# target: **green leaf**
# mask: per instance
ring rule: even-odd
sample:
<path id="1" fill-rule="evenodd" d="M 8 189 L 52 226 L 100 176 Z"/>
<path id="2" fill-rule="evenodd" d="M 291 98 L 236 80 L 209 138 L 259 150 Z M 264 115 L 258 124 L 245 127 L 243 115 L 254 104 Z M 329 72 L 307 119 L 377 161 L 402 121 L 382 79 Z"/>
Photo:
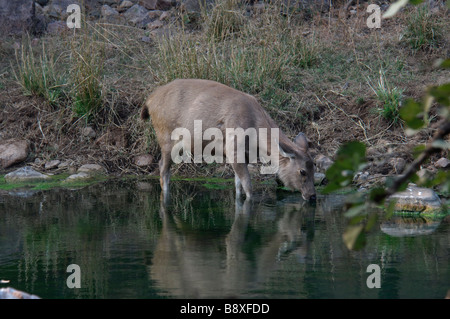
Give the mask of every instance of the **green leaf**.
<path id="1" fill-rule="evenodd" d="M 392 198 L 394 199 L 389 199 L 389 203 L 386 209 L 386 213 L 385 218 L 387 219 L 391 218 L 395 210 L 395 207 L 397 200 L 396 198 Z"/>
<path id="2" fill-rule="evenodd" d="M 365 144 L 355 141 L 354 141 L 343 144 L 338 151 L 335 163 L 326 171 L 326 177 L 329 182 L 322 192 L 328 193 L 342 188 L 352 183 L 355 172 L 361 169 L 362 165 L 366 162 L 365 157 L 366 148 Z"/>
<path id="3" fill-rule="evenodd" d="M 412 99 L 408 99 L 405 104 L 399 111 L 400 116 L 405 122 L 408 127 L 413 129 L 416 130 L 422 128 L 424 125 L 424 121 L 418 116 L 423 115 L 424 109 L 423 105 L 417 102 Z"/>
<path id="4" fill-rule="evenodd" d="M 383 18 L 389 18 L 395 15 L 400 9 L 408 4 L 408 0 L 400 0 L 390 5 L 387 11 L 383 14 Z"/>
<path id="5" fill-rule="evenodd" d="M 445 150 L 450 150 L 450 143 L 444 140 L 441 139 L 433 141 L 432 146 L 432 147 L 437 148 L 439 148 Z"/>
<path id="6" fill-rule="evenodd" d="M 433 96 L 435 98 L 437 102 L 443 105 L 448 106 L 450 105 L 450 83 L 445 83 L 445 84 L 438 86 L 431 87 L 429 90 L 429 94 Z"/>
<path id="7" fill-rule="evenodd" d="M 368 220 L 366 224 L 365 229 L 366 232 L 371 230 L 372 228 L 376 223 L 378 219 L 378 214 L 376 212 L 372 212 L 369 216 Z"/>
<path id="8" fill-rule="evenodd" d="M 371 190 L 369 194 L 369 199 L 374 202 L 379 203 L 385 198 L 386 190 L 383 188 L 379 187 Z"/>
<path id="9" fill-rule="evenodd" d="M 417 5 L 423 2 L 423 0 L 409 0 L 410 3 L 414 5 Z"/>
<path id="10" fill-rule="evenodd" d="M 365 205 L 361 205 L 361 204 L 352 207 L 345 212 L 344 216 L 348 218 L 352 218 L 354 217 L 362 214 L 362 212 L 364 212 L 366 208 Z"/>
<path id="11" fill-rule="evenodd" d="M 446 59 L 442 61 L 440 65 L 441 67 L 446 68 L 450 68 L 450 59 Z"/>
<path id="12" fill-rule="evenodd" d="M 347 248 L 351 250 L 358 250 L 365 246 L 365 242 L 364 225 L 350 225 L 352 226 L 348 226 L 343 235 L 343 240 Z"/>

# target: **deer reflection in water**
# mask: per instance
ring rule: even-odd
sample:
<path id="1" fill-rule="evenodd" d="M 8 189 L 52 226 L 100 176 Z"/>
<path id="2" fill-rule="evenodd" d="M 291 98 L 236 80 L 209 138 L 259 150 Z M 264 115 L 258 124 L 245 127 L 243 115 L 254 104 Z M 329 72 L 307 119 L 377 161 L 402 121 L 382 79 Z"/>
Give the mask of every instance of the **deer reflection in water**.
<path id="1" fill-rule="evenodd" d="M 306 221 L 314 221 L 314 214 L 315 208 L 307 202 L 300 199 L 294 203 L 283 203 L 282 207 L 277 207 L 277 216 L 281 216 L 277 221 L 277 225 L 268 240 L 261 240 L 262 236 L 255 235 L 255 228 L 269 226 L 274 221 L 261 221 L 255 216 L 265 214 L 264 210 L 270 210 L 269 214 L 274 214 L 274 207 L 268 207 L 254 202 L 248 199 L 244 201 L 236 198 L 234 219 L 228 233 L 194 231 L 176 214 L 172 213 L 169 204 L 162 194 L 161 199 L 160 215 L 162 220 L 162 230 L 153 257 L 150 273 L 151 278 L 166 295 L 179 298 L 227 298 L 240 297 L 244 295 L 251 296 L 251 290 L 256 289 L 262 284 L 269 279 L 271 274 L 278 266 L 282 255 L 296 254 L 300 260 L 304 259 L 308 250 L 307 234 L 304 230 Z M 254 235 L 248 235 L 251 227 Z"/>

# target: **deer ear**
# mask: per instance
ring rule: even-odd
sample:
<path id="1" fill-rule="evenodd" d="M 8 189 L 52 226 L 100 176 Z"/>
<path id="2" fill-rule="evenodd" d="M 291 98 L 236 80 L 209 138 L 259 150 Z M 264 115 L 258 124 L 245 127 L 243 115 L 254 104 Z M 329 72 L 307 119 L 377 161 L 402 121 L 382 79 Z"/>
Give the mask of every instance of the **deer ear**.
<path id="1" fill-rule="evenodd" d="M 305 135 L 301 132 L 294 138 L 293 142 L 301 149 L 305 151 L 309 150 L 308 149 L 308 141 Z"/>
<path id="2" fill-rule="evenodd" d="M 285 152 L 282 148 L 280 144 L 278 144 L 279 152 L 283 157 L 290 158 L 294 158 L 295 156 L 294 154 Z"/>

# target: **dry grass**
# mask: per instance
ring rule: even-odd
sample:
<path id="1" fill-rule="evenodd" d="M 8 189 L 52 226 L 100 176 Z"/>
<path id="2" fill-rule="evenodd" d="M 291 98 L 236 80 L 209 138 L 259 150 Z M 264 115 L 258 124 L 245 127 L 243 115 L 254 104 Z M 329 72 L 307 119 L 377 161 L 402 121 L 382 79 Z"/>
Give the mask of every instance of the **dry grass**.
<path id="1" fill-rule="evenodd" d="M 157 160 L 159 151 L 151 125 L 139 120 L 139 110 L 145 98 L 156 86 L 178 78 L 205 78 L 219 81 L 256 96 L 288 135 L 293 136 L 303 130 L 315 144 L 319 152 L 332 156 L 342 142 L 352 139 L 361 140 L 372 146 L 383 140 L 399 144 L 419 143 L 421 139 L 412 140 L 407 138 L 400 127 L 395 127 L 375 113 L 377 97 L 366 80 L 376 81 L 382 69 L 386 83 L 403 91 L 404 96 L 419 98 L 426 85 L 441 81 L 445 76 L 442 70 L 431 69 L 431 62 L 435 58 L 448 55 L 448 41 L 449 27 L 443 18 L 445 11 L 426 17 L 443 30 L 440 45 L 432 51 L 420 51 L 412 56 L 410 46 L 401 39 L 408 27 L 409 11 L 402 13 L 395 20 L 384 21 L 380 30 L 370 30 L 365 25 L 365 7 L 361 6 L 354 16 L 337 9 L 327 13 L 286 10 L 278 1 L 267 5 L 264 11 L 247 16 L 244 9 L 232 1 L 221 2 L 212 10 L 202 12 L 194 29 L 181 11 L 171 23 L 168 36 L 156 36 L 152 44 L 139 40 L 148 32 L 133 27 L 101 23 L 89 23 L 80 33 L 40 38 L 38 47 L 32 47 L 30 39 L 24 38 L 20 49 L 15 51 L 9 48 L 11 41 L 2 41 L 1 54 L 3 58 L 0 82 L 0 92 L 9 92 L 2 96 L 0 130 L 3 138 L 21 136 L 30 140 L 33 146 L 33 153 L 30 157 L 70 159 L 78 163 L 93 161 L 101 162 L 111 171 L 127 173 L 145 171 L 133 164 L 132 157 L 142 153 L 152 153 Z M 218 171 L 216 167 L 201 166 L 193 168 L 179 167 L 180 172 L 191 169 L 211 175 Z M 86 138 L 80 133 L 85 126 L 92 126 L 97 134 L 95 139 Z M 25 98 L 24 93 L 34 95 Z"/>

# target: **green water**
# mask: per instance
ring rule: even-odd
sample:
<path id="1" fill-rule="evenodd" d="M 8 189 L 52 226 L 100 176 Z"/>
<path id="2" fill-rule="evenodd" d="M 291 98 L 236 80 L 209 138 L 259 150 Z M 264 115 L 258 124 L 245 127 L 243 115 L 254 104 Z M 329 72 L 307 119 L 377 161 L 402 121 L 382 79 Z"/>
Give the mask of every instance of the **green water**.
<path id="1" fill-rule="evenodd" d="M 45 298 L 399 298 L 444 298 L 450 288 L 450 235 L 449 218 L 433 221 L 419 219 L 398 218 L 377 225 L 367 237 L 367 244 L 362 251 L 349 251 L 342 242 L 342 233 L 347 222 L 342 213 L 343 195 L 319 196 L 315 207 L 303 201 L 298 194 L 272 190 L 258 191 L 253 202 L 236 202 L 233 189 L 222 187 L 205 187 L 202 182 L 173 181 L 171 188 L 171 201 L 168 207 L 160 204 L 160 188 L 156 180 L 110 181 L 80 189 L 59 189 L 21 192 L 13 191 L 0 193 L 0 280 L 10 281 L 0 284 L 0 288 L 9 286 Z M 379 264 L 381 272 L 381 288 L 368 289 L 366 282 L 370 274 L 366 271 L 369 264 Z M 65 282 L 71 274 L 66 271 L 69 264 L 79 264 L 81 288 L 69 288 Z"/>

